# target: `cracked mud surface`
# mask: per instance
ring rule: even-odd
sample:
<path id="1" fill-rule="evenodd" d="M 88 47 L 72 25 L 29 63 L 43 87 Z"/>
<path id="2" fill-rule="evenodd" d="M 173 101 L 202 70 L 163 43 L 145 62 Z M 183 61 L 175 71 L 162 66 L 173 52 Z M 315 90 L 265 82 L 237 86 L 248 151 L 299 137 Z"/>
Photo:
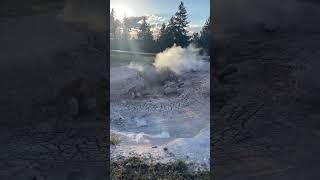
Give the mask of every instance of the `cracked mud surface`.
<path id="1" fill-rule="evenodd" d="M 10 132 L 2 131 L 1 144 L 1 156 L 0 177 L 4 179 L 21 179 L 37 177 L 39 179 L 57 179 L 55 178 L 63 179 L 74 172 L 85 178 L 91 177 L 103 179 L 105 175 L 105 169 L 106 148 L 104 139 L 101 138 L 105 132 L 101 131 L 100 134 L 93 134 L 89 128 L 86 136 L 85 133 L 86 130 L 72 128 L 68 129 L 64 129 L 60 132 L 40 132 L 35 128 L 26 126 L 22 128 L 10 128 Z M 96 172 L 93 176 L 92 172 Z"/>
<path id="2" fill-rule="evenodd" d="M 87 29 L 58 21 L 53 14 L 45 15 L 22 17 L 11 19 L 1 20 L 0 27 L 0 32 L 7 46 L 1 45 L 1 82 L 4 82 L 0 91 L 1 95 L 0 106 L 1 115 L 0 148 L 0 179 L 62 179 L 106 179 L 106 144 L 105 119 L 102 120 L 91 114 L 73 119 L 60 116 L 55 112 L 50 113 L 41 111 L 46 105 L 35 105 L 53 99 L 57 91 L 71 80 L 84 76 L 90 80 L 96 80 L 105 75 L 105 58 L 90 49 L 86 39 L 90 33 Z M 56 126 L 56 121 L 60 121 L 60 127 Z"/>
<path id="3" fill-rule="evenodd" d="M 318 179 L 316 170 L 320 159 L 312 154 L 318 151 L 320 147 L 317 141 L 320 131 L 317 120 L 319 114 L 314 105 L 308 106 L 312 102 L 319 102 L 317 95 L 310 91 L 306 94 L 305 90 L 314 87 L 317 81 L 305 82 L 316 75 L 307 72 L 320 67 L 315 62 L 319 56 L 318 42 L 319 34 L 314 33 L 307 36 L 301 36 L 301 33 L 282 33 L 269 36 L 258 34 L 256 36 L 252 34 L 248 35 L 244 34 L 230 38 L 232 44 L 227 51 L 231 52 L 227 56 L 228 61 L 238 66 L 238 71 L 229 77 L 227 82 L 219 86 L 231 87 L 236 91 L 235 96 L 226 101 L 222 108 L 214 112 L 215 130 L 213 137 L 215 172 L 217 179 L 286 179 Z M 309 64 L 315 67 L 310 68 Z"/>

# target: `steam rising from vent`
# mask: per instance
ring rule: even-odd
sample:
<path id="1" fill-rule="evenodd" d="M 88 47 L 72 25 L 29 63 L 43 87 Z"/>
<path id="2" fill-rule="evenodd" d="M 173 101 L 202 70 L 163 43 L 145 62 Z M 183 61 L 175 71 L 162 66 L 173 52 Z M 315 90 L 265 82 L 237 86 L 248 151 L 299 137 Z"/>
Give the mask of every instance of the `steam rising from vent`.
<path id="1" fill-rule="evenodd" d="M 174 72 L 179 75 L 183 72 L 193 71 L 197 71 L 203 68 L 203 64 L 204 66 L 203 57 L 199 55 L 199 53 L 200 49 L 195 47 L 192 43 L 187 48 L 183 48 L 179 46 L 174 45 L 173 47 L 169 48 L 162 52 L 157 54 L 155 60 L 156 61 L 152 64 L 156 67 L 157 71 L 170 70 Z"/>
<path id="2" fill-rule="evenodd" d="M 129 63 L 128 68 L 136 70 L 139 72 L 145 71 L 144 70 L 144 69 L 143 65 L 142 65 L 138 63 L 130 62 L 130 65 Z"/>

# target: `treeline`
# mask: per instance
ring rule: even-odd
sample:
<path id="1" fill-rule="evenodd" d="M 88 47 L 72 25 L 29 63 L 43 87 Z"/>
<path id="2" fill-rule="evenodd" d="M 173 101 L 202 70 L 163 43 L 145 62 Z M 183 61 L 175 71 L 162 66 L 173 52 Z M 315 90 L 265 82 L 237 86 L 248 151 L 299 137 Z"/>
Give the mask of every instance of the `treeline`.
<path id="1" fill-rule="evenodd" d="M 187 11 L 185 7 L 183 2 L 181 2 L 176 13 L 172 16 L 167 24 L 163 23 L 159 33 L 155 38 L 152 33 L 150 24 L 147 23 L 146 17 L 143 17 L 141 25 L 138 29 L 136 38 L 130 36 L 129 31 L 128 18 L 125 16 L 122 23 L 115 18 L 115 12 L 112 8 L 110 15 L 110 33 L 111 49 L 127 50 L 134 51 L 151 52 L 155 53 L 160 52 L 164 50 L 169 47 L 171 47 L 175 44 L 182 47 L 187 47 L 190 43 L 194 43 L 198 47 L 202 48 L 204 53 L 208 53 L 210 48 L 210 41 L 211 33 L 210 28 L 211 24 L 210 17 L 209 17 L 199 33 L 194 33 L 190 37 L 188 29 L 189 24 Z"/>

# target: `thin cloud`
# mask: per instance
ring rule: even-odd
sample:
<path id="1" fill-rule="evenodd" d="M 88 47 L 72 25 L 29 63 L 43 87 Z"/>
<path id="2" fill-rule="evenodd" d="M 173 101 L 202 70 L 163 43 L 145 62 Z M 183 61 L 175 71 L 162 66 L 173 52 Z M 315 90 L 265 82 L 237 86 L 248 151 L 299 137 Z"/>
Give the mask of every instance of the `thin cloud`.
<path id="1" fill-rule="evenodd" d="M 129 28 L 131 28 L 131 31 L 132 37 L 136 38 L 136 34 L 138 33 L 139 29 L 140 25 L 141 27 L 143 17 L 146 17 L 146 22 L 150 25 L 150 29 L 152 32 L 155 39 L 158 35 L 161 27 L 163 23 L 167 23 L 167 21 L 168 21 L 166 17 L 154 15 L 155 14 L 151 14 L 151 15 L 142 16 L 138 17 L 130 17 L 130 24 Z"/>
<path id="2" fill-rule="evenodd" d="M 189 31 L 189 35 L 191 35 L 196 32 L 199 33 L 201 30 L 203 26 L 204 25 L 192 24 L 190 25 L 189 26 L 187 29 Z"/>

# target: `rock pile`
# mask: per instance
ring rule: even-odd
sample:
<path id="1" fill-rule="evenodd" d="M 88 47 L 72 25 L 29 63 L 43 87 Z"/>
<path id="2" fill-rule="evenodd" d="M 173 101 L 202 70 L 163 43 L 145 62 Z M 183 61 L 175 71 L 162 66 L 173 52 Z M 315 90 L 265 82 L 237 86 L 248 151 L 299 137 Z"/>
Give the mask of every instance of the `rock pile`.
<path id="1" fill-rule="evenodd" d="M 144 93 L 143 94 L 143 89 L 145 88 L 141 87 L 135 87 L 137 86 L 130 88 L 128 91 L 128 93 L 129 97 L 134 98 L 132 99 L 142 97 Z"/>

